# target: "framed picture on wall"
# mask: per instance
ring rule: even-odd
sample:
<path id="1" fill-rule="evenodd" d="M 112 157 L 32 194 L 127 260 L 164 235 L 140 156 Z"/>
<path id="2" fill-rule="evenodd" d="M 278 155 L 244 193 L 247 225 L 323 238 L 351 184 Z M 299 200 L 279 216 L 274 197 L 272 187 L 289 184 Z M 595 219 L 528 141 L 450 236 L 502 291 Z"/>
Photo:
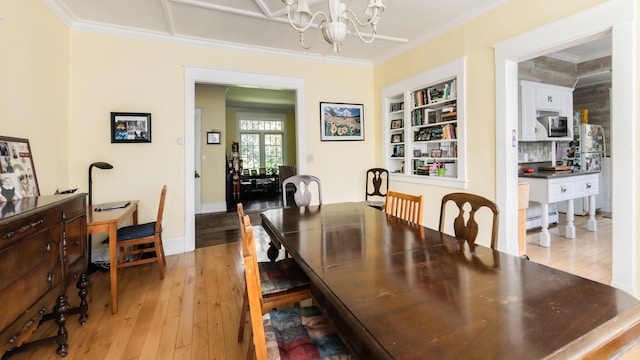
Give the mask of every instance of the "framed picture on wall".
<path id="1" fill-rule="evenodd" d="M 2 194 L 0 198 L 0 210 L 1 208 L 0 219 L 5 214 L 14 213 L 9 209 L 19 200 L 26 197 L 32 197 L 40 195 L 38 183 L 31 150 L 28 139 L 17 138 L 0 136 L 0 181 L 2 184 Z"/>
<path id="2" fill-rule="evenodd" d="M 111 143 L 151 143 L 151 113 L 145 113 L 111 112 Z"/>
<path id="3" fill-rule="evenodd" d="M 321 141 L 335 141 L 364 140 L 364 130 L 363 125 L 364 123 L 363 104 L 332 103 L 320 102 L 320 108 L 321 130 Z"/>
<path id="4" fill-rule="evenodd" d="M 220 132 L 214 131 L 210 132 L 207 132 L 207 144 L 219 144 L 221 143 L 220 136 Z"/>

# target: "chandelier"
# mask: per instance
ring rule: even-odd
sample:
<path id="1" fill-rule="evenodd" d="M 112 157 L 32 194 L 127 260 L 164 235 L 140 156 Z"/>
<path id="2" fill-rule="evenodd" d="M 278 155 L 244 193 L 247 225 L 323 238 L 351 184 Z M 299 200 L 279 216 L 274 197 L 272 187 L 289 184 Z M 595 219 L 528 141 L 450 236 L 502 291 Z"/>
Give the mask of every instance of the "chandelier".
<path id="1" fill-rule="evenodd" d="M 335 53 L 339 53 L 341 49 L 342 43 L 347 34 L 347 29 L 349 22 L 362 42 L 369 44 L 375 39 L 377 33 L 376 26 L 380 19 L 379 15 L 383 12 L 385 8 L 382 0 L 368 0 L 368 5 L 364 12 L 370 18 L 365 22 L 361 22 L 353 11 L 346 8 L 345 4 L 339 0 L 327 0 L 329 11 L 328 15 L 321 11 L 312 14 L 309 8 L 309 0 L 282 0 L 286 7 L 286 11 L 289 23 L 296 30 L 300 33 L 300 41 L 303 48 L 308 49 L 311 47 L 304 44 L 304 32 L 311 27 L 316 19 L 320 17 L 324 19 L 318 25 L 325 40 L 331 45 Z M 358 28 L 371 26 L 371 33 L 363 34 Z M 292 5 L 297 4 L 292 16 Z"/>

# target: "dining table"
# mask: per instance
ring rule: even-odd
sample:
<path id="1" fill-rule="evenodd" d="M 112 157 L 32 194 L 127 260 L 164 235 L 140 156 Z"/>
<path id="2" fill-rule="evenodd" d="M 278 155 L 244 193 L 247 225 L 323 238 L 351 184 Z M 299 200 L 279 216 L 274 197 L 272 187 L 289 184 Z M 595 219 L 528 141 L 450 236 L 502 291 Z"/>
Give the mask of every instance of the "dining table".
<path id="1" fill-rule="evenodd" d="M 262 226 L 269 235 L 275 249 L 284 248 L 310 278 L 314 302 L 321 307 L 355 357 L 361 359 L 525 359 L 605 358 L 624 349 L 640 336 L 640 301 L 625 291 L 481 245 L 472 245 L 439 231 L 404 221 L 360 202 L 269 209 L 261 213 Z"/>

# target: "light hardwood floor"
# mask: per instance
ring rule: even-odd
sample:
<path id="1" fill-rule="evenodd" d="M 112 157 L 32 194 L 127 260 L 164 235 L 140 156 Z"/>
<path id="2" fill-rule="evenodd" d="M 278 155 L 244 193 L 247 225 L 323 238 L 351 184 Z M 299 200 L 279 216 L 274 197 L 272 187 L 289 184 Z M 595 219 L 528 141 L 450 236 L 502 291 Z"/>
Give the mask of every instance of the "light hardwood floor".
<path id="1" fill-rule="evenodd" d="M 120 312 L 115 315 L 111 315 L 108 273 L 99 272 L 91 275 L 89 291 L 90 317 L 86 325 L 82 327 L 78 324 L 77 316 L 71 316 L 67 322 L 70 349 L 68 359 L 244 359 L 247 348 L 249 325 L 242 344 L 237 343 L 236 337 L 243 287 L 240 241 L 198 249 L 192 253 L 168 256 L 166 278 L 161 281 L 154 263 L 126 269 L 120 273 L 119 288 Z M 611 220 L 599 217 L 598 233 L 590 233 L 583 230 L 582 217 L 576 217 L 577 239 L 571 240 L 557 236 L 559 227 L 552 228 L 552 248 L 539 248 L 533 231 L 528 236 L 528 255 L 535 261 L 604 283 L 611 281 L 610 269 L 611 255 L 610 242 Z M 55 352 L 55 345 L 51 344 L 14 355 L 11 359 L 61 359 Z M 268 239 L 262 227 L 255 226 L 259 253 L 265 254 Z M 619 359 L 640 359 L 638 345 Z M 48 324 L 37 331 L 55 333 L 56 327 Z M 75 291 L 70 291 L 69 296 L 75 298 Z"/>

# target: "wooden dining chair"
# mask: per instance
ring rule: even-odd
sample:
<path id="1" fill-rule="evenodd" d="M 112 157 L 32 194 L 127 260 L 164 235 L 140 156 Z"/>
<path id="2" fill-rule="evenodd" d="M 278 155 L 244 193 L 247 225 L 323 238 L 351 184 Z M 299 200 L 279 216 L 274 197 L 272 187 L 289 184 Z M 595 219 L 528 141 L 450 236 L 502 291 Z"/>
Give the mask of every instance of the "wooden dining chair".
<path id="1" fill-rule="evenodd" d="M 286 188 L 289 184 L 295 186 L 295 192 L 293 196 L 295 204 L 297 207 L 310 206 L 313 197 L 309 188 L 314 182 L 317 186 L 318 204 L 322 204 L 322 200 L 321 183 L 319 178 L 311 175 L 294 175 L 284 180 L 282 184 L 283 207 L 289 207 Z"/>
<path id="2" fill-rule="evenodd" d="M 273 262 L 258 262 L 258 268 L 262 277 L 261 286 L 262 302 L 264 311 L 268 311 L 285 306 L 290 306 L 311 298 L 310 289 L 310 283 L 308 278 L 292 258 L 287 258 Z M 237 210 L 242 238 L 242 247 L 243 255 L 252 254 L 256 255 L 255 242 L 252 240 L 250 244 L 245 232 L 247 222 L 250 226 L 249 217 L 245 215 L 242 203 L 237 203 Z M 246 282 L 244 291 L 237 339 L 240 343 L 244 338 L 244 330 L 246 319 L 246 315 L 249 309 L 247 285 Z"/>
<path id="3" fill-rule="evenodd" d="M 387 192 L 385 206 L 385 212 L 390 215 L 400 218 L 407 221 L 421 225 L 422 224 L 423 208 L 424 199 L 422 195 L 417 196 L 388 190 Z"/>
<path id="4" fill-rule="evenodd" d="M 366 171 L 365 197 L 365 201 L 367 205 L 379 209 L 384 209 L 385 201 L 380 199 L 386 197 L 389 185 L 389 171 L 383 168 L 373 168 Z M 369 200 L 370 197 L 378 200 Z"/>
<path id="5" fill-rule="evenodd" d="M 253 229 L 250 223 L 249 217 L 245 215 L 242 227 L 243 242 L 247 244 L 248 252 L 244 254 L 245 276 L 252 331 L 251 340 L 247 354 L 247 360 L 263 360 L 281 358 L 292 358 L 291 354 L 296 354 L 296 358 L 314 359 L 319 357 L 346 360 L 351 358 L 349 351 L 317 306 L 284 308 L 270 311 L 266 310 L 261 283 L 262 273 L 256 258 Z"/>
<path id="6" fill-rule="evenodd" d="M 162 240 L 162 221 L 167 189 L 166 184 L 162 187 L 156 220 L 151 222 L 122 227 L 117 230 L 117 237 L 116 241 L 109 240 L 111 293 L 112 299 L 112 310 L 117 313 L 117 272 L 122 268 L 140 265 L 148 263 L 157 262 L 160 278 L 163 279 L 166 263 Z"/>
<path id="7" fill-rule="evenodd" d="M 479 230 L 478 222 L 476 220 L 477 211 L 483 208 L 487 208 L 492 214 L 492 223 L 490 239 L 490 246 L 493 250 L 497 248 L 497 242 L 499 218 L 499 211 L 498 207 L 493 201 L 478 195 L 458 192 L 445 195 L 442 199 L 441 204 L 439 231 L 444 232 L 447 221 L 446 210 L 449 202 L 454 203 L 458 210 L 457 215 L 453 221 L 453 226 L 454 236 L 460 241 L 466 241 L 471 248 L 475 247 L 475 243 Z"/>

